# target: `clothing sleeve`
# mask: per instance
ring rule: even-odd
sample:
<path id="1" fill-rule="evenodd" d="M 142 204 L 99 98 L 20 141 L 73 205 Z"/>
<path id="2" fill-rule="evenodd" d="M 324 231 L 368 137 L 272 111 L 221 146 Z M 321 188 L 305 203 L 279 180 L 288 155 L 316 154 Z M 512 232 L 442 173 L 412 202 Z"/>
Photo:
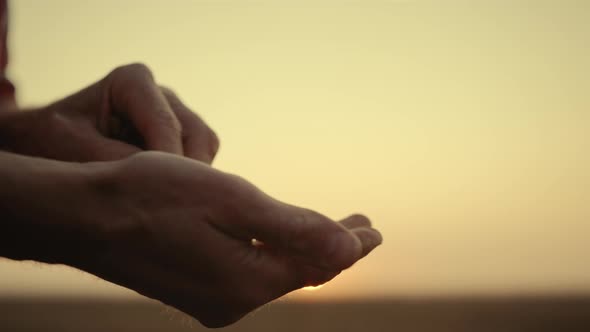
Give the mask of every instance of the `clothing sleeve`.
<path id="1" fill-rule="evenodd" d="M 16 108 L 15 89 L 12 83 L 7 78 L 5 73 L 8 63 L 8 48 L 7 44 L 8 24 L 8 11 L 7 0 L 0 0 L 0 112 L 8 110 L 12 110 Z"/>

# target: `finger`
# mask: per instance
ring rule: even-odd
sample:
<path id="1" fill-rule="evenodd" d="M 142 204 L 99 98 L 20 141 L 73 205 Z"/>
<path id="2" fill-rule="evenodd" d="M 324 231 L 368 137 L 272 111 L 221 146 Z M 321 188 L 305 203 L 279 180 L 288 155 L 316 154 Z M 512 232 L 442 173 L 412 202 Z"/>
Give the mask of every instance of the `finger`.
<path id="1" fill-rule="evenodd" d="M 143 138 L 147 149 L 179 154 L 183 153 L 181 134 L 181 126 L 176 116 L 159 87 L 155 82 L 150 70 L 143 64 L 133 64 L 115 69 L 107 78 L 111 103 L 113 107 L 112 111 L 126 115 Z"/>
<path id="2" fill-rule="evenodd" d="M 210 164 L 213 160 L 219 148 L 219 140 L 217 136 L 198 115 L 188 108 L 173 91 L 165 87 L 160 87 L 169 104 L 180 122 L 182 129 L 182 137 L 184 152 L 185 156 Z"/>
<path id="3" fill-rule="evenodd" d="M 369 253 L 382 243 L 383 239 L 381 234 L 376 230 L 372 228 L 366 227 L 362 227 L 358 228 L 355 228 L 352 232 L 360 241 L 362 245 L 362 253 L 360 258 L 362 258 L 369 254 Z"/>
<path id="4" fill-rule="evenodd" d="M 247 236 L 258 239 L 273 248 L 281 251 L 292 256 L 297 260 L 319 268 L 333 271 L 346 269 L 359 259 L 362 253 L 362 244 L 359 238 L 355 236 L 343 226 L 316 212 L 283 204 L 271 211 L 267 210 L 263 213 L 252 214 L 243 222 L 238 225 L 244 228 Z"/>
<path id="5" fill-rule="evenodd" d="M 365 216 L 358 214 L 354 214 L 340 221 L 340 224 L 347 228 L 348 229 L 352 229 L 360 227 L 370 227 L 371 225 L 371 221 Z"/>
<path id="6" fill-rule="evenodd" d="M 112 139 L 132 145 L 137 147 L 141 149 L 145 149 L 146 145 L 145 140 L 125 114 L 119 114 L 113 113 L 111 117 L 108 120 L 109 131 L 106 136 Z"/>

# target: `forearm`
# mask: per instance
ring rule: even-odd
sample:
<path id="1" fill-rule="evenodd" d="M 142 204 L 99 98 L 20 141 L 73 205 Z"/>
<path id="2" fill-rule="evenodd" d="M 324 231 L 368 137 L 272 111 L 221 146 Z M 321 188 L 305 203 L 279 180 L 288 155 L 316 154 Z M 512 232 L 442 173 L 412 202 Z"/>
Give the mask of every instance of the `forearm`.
<path id="1" fill-rule="evenodd" d="M 85 216 L 84 210 L 91 192 L 91 182 L 88 167 L 81 164 L 60 162 L 46 159 L 28 157 L 0 151 L 0 256 L 20 260 L 36 260 L 51 263 L 68 263 L 94 243 L 91 224 Z"/>

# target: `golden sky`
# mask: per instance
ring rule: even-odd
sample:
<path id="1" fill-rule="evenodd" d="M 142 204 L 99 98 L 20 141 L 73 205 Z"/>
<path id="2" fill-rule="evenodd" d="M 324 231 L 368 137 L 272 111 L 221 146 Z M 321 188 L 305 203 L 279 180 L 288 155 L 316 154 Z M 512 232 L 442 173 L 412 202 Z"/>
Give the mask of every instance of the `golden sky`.
<path id="1" fill-rule="evenodd" d="M 244 176 L 277 198 L 317 210 L 337 219 L 357 211 L 367 214 L 384 234 L 384 246 L 312 296 L 321 299 L 405 295 L 559 292 L 590 292 L 590 240 L 590 1 L 228 1 L 130 1 L 20 0 L 11 2 L 11 76 L 17 85 L 21 105 L 43 105 L 95 81 L 120 64 L 141 61 L 151 66 L 158 81 L 173 88 L 217 130 L 223 144 L 215 166 Z M 127 296 L 127 292 L 65 268 L 0 262 L 0 295 L 13 293 Z"/>

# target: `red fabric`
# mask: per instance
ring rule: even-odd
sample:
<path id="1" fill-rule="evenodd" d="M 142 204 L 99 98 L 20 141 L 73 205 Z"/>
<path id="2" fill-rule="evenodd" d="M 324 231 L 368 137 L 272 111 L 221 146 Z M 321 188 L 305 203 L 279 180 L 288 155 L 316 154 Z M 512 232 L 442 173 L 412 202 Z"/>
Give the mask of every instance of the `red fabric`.
<path id="1" fill-rule="evenodd" d="M 7 0 L 0 0 L 0 103 L 4 104 L 7 102 L 14 103 L 14 97 L 15 89 L 11 82 L 5 77 L 5 72 L 8 62 L 7 40 L 8 24 L 8 19 Z"/>

